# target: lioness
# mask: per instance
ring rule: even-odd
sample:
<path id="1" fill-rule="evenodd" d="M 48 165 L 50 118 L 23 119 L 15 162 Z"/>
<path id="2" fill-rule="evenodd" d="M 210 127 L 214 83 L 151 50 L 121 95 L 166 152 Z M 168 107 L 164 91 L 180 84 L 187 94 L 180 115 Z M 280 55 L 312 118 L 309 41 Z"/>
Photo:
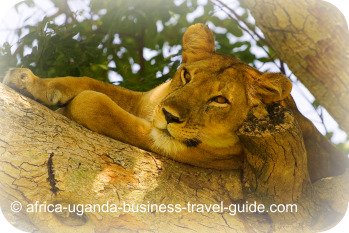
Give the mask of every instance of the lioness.
<path id="1" fill-rule="evenodd" d="M 3 82 L 22 91 L 47 105 L 63 105 L 61 113 L 93 131 L 100 133 L 143 149 L 167 156 L 177 161 L 202 167 L 221 169 L 238 169 L 242 167 L 243 157 L 242 146 L 237 135 L 237 131 L 245 120 L 250 109 L 254 107 L 290 98 L 291 83 L 283 74 L 273 73 L 262 73 L 235 58 L 215 53 L 214 37 L 211 31 L 204 24 L 196 24 L 189 27 L 183 37 L 183 46 L 182 63 L 171 80 L 145 93 L 131 91 L 114 85 L 108 84 L 86 77 L 76 78 L 72 77 L 52 78 L 42 79 L 36 76 L 28 69 L 22 68 L 10 69 Z"/>

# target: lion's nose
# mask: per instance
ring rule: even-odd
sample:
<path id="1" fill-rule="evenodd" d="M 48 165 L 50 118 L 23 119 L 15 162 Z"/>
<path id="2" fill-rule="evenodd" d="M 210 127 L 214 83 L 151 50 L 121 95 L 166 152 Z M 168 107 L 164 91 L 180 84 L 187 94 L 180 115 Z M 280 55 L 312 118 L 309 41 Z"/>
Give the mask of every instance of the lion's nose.
<path id="1" fill-rule="evenodd" d="M 180 123 L 184 121 L 181 121 L 179 117 L 174 115 L 164 108 L 162 108 L 162 110 L 164 114 L 165 118 L 167 122 L 167 124 L 172 123 Z"/>

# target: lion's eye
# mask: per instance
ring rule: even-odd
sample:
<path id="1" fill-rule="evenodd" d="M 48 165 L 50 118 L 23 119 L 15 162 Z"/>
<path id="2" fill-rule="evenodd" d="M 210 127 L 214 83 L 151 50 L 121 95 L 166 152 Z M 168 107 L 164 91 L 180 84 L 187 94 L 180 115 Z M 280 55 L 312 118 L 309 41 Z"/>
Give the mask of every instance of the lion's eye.
<path id="1" fill-rule="evenodd" d="M 181 73 L 181 79 L 184 85 L 185 84 L 186 84 L 190 82 L 191 80 L 191 76 L 189 72 L 185 69 L 183 69 Z"/>
<path id="2" fill-rule="evenodd" d="M 221 96 L 216 96 L 210 99 L 211 102 L 215 102 L 221 104 L 225 104 L 229 103 L 228 99 L 223 96 L 219 95 Z"/>

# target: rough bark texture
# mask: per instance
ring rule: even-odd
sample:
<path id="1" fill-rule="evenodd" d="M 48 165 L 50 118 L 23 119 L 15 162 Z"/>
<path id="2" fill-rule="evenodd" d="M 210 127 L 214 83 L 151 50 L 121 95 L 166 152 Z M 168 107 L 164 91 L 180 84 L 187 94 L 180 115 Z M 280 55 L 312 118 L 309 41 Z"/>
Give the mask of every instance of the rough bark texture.
<path id="1" fill-rule="evenodd" d="M 335 7 L 328 3 L 320 0 L 242 0 L 241 2 L 250 10 L 256 21 L 256 24 L 263 32 L 269 45 L 274 49 L 279 57 L 288 64 L 289 67 L 294 73 L 315 97 L 317 101 L 327 109 L 332 116 L 347 133 L 349 132 L 349 121 L 347 116 L 349 112 L 349 55 L 349 34 L 347 25 L 343 16 Z"/>
<path id="2" fill-rule="evenodd" d="M 261 119 L 256 119 L 251 113 L 248 119 L 241 128 L 239 137 L 244 146 L 246 157 L 245 161 L 244 178 L 245 187 L 256 193 L 271 197 L 275 201 L 284 203 L 296 200 L 301 196 L 306 186 L 310 183 L 307 165 L 307 155 L 303 140 L 301 131 L 293 116 L 292 112 L 287 110 L 279 105 L 275 104 L 275 106 L 269 107 L 269 112 L 268 116 Z"/>
<path id="3" fill-rule="evenodd" d="M 202 232 L 292 232 L 297 231 L 312 232 L 335 225 L 345 213 L 349 190 L 348 184 L 345 180 L 349 174 L 318 181 L 313 186 L 308 183 L 304 146 L 298 133 L 298 126 L 294 124 L 292 115 L 286 111 L 283 118 L 272 131 L 264 130 L 264 135 L 256 135 L 252 124 L 246 123 L 240 134 L 246 146 L 246 153 L 249 158 L 246 162 L 247 167 L 243 173 L 246 183 L 241 182 L 241 171 L 221 171 L 199 168 L 181 164 L 94 133 L 37 103 L 18 94 L 0 84 L 0 205 L 6 217 L 17 227 L 28 230 L 42 232 L 189 232 L 197 231 Z M 112 213 L 95 212 L 78 215 L 78 210 L 71 214 L 66 211 L 53 213 L 43 212 L 29 213 L 24 205 L 37 202 L 41 203 L 78 204 L 104 204 L 108 202 L 121 205 L 125 202 L 129 204 L 145 204 L 149 203 L 164 204 L 180 204 L 186 207 L 188 202 L 198 204 L 219 204 L 222 200 L 225 206 L 240 203 L 262 203 L 267 206 L 272 203 L 297 203 L 298 213 L 238 213 L 233 216 L 228 213 L 198 212 L 191 213 L 184 209 L 179 213 L 136 213 L 119 211 Z M 16 214 L 10 210 L 10 206 L 13 201 L 20 201 L 23 206 L 23 210 Z M 281 136 L 290 140 L 290 145 L 277 145 Z M 284 166 L 285 175 L 281 172 Z"/>

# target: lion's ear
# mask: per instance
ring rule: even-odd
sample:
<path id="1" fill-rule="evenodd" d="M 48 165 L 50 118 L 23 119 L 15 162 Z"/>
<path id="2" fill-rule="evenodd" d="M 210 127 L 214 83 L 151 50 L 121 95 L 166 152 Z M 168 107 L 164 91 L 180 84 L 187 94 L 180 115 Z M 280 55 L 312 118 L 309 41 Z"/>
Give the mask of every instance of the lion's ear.
<path id="1" fill-rule="evenodd" d="M 214 52 L 215 48 L 214 39 L 213 34 L 209 28 L 203 24 L 195 24 L 189 27 L 184 34 L 182 43 L 183 45 L 183 50 L 182 57 L 183 63 L 191 62 L 204 59 L 209 56 Z"/>
<path id="2" fill-rule="evenodd" d="M 252 80 L 249 80 L 248 85 L 249 86 L 247 91 L 251 102 L 253 105 L 257 104 L 261 102 L 266 104 L 282 100 L 289 96 L 292 88 L 292 85 L 288 78 L 282 74 L 278 73 L 265 73 L 257 77 L 252 78 Z"/>

